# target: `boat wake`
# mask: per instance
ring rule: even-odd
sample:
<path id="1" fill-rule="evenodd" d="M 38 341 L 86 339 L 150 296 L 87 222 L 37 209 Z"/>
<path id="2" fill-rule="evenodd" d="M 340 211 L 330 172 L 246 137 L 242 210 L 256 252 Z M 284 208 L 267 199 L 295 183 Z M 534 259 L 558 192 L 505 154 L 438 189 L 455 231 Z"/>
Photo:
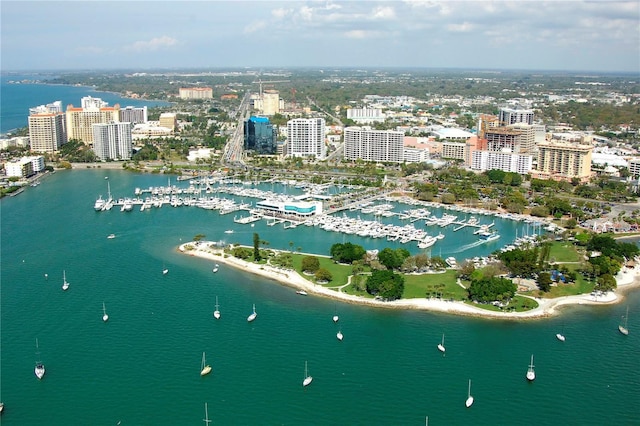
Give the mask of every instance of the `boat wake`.
<path id="1" fill-rule="evenodd" d="M 454 253 L 460 253 L 475 247 L 477 247 L 485 243 L 487 241 L 481 240 L 465 245 L 464 245 L 453 251 L 451 252 Z"/>

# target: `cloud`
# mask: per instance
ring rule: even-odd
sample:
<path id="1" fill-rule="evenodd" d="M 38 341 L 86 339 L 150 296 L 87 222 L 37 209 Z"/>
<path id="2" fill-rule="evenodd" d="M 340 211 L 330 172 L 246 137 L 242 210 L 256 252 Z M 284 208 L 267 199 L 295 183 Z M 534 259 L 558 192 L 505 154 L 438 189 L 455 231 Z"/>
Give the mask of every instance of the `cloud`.
<path id="1" fill-rule="evenodd" d="M 245 26 L 243 30 L 243 34 L 248 35 L 258 32 L 267 28 L 267 23 L 264 21 L 255 21 Z"/>
<path id="2" fill-rule="evenodd" d="M 355 39 L 365 39 L 379 37 L 380 33 L 376 31 L 360 30 L 351 30 L 344 32 L 344 36 L 348 38 Z"/>
<path id="3" fill-rule="evenodd" d="M 395 18 L 395 11 L 393 8 L 389 7 L 378 7 L 373 10 L 372 17 L 375 19 L 391 19 Z"/>
<path id="4" fill-rule="evenodd" d="M 474 29 L 474 25 L 468 22 L 464 22 L 460 24 L 451 24 L 447 25 L 447 30 L 451 32 L 459 32 L 461 33 L 466 32 L 470 32 Z"/>
<path id="5" fill-rule="evenodd" d="M 283 19 L 293 14 L 293 9 L 289 9 L 279 8 L 271 11 L 271 15 L 275 18 L 278 19 Z"/>
<path id="6" fill-rule="evenodd" d="M 136 52 L 155 51 L 162 49 L 169 48 L 177 45 L 178 41 L 174 38 L 167 36 L 162 36 L 153 38 L 147 41 L 137 41 L 132 44 L 125 46 L 125 50 L 130 51 Z"/>

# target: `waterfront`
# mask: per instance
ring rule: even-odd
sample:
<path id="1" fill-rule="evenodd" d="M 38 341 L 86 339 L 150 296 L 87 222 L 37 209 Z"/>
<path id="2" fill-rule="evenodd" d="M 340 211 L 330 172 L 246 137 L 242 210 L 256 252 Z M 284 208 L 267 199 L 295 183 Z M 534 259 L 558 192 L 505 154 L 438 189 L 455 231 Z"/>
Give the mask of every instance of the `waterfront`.
<path id="1" fill-rule="evenodd" d="M 566 307 L 560 317 L 526 323 L 461 317 L 417 311 L 382 310 L 296 294 L 291 288 L 223 266 L 213 275 L 211 262 L 177 253 L 174 248 L 201 232 L 209 239 L 229 239 L 249 245 L 254 231 L 276 248 L 288 249 L 291 241 L 305 251 L 323 253 L 333 242 L 364 241 L 367 248 L 394 246 L 385 240 L 345 236 L 310 226 L 286 230 L 257 221 L 255 226 L 234 224 L 232 216 L 205 209 L 163 207 L 142 212 L 93 212 L 96 195 L 106 193 L 105 174 L 115 195 L 132 195 L 133 188 L 166 185 L 167 177 L 108 170 L 61 171 L 16 197 L 2 199 L 2 395 L 7 408 L 2 420 L 6 425 L 59 424 L 201 424 L 207 401 L 210 419 L 219 424 L 423 424 L 427 415 L 431 424 L 601 424 L 635 424 L 640 379 L 637 363 L 640 353 L 640 296 L 630 292 L 624 304 L 598 307 L 586 306 Z M 40 383 L 33 374 L 36 337 L 48 372 Z M 537 379 L 529 384 L 524 377 L 531 354 L 535 354 Z M 629 337 L 619 334 L 616 327 L 629 304 Z M 204 350 L 214 371 L 205 378 L 199 376 L 201 354 Z M 442 242 L 442 256 L 456 249 L 461 241 L 447 236 Z M 468 379 L 472 379 L 475 404 L 469 410 L 464 407 Z M 308 388 L 301 387 L 305 360 L 315 381 Z M 514 225 L 511 237 L 525 225 L 505 220 L 503 235 Z M 446 336 L 446 357 L 435 348 L 444 332 Z M 211 316 L 218 295 L 222 317 L 218 322 Z M 254 302 L 259 315 L 255 322 L 245 322 Z M 61 291 L 63 269 L 71 286 L 67 292 Z M 110 322 L 102 323 L 102 301 L 106 304 Z M 554 335 L 562 329 L 567 342 L 558 342 Z M 341 343 L 335 338 L 338 326 L 345 336 Z M 330 320 L 336 310 L 341 318 L 337 325 Z M 234 227 L 231 237 L 223 231 Z M 162 276 L 163 264 L 170 272 Z"/>

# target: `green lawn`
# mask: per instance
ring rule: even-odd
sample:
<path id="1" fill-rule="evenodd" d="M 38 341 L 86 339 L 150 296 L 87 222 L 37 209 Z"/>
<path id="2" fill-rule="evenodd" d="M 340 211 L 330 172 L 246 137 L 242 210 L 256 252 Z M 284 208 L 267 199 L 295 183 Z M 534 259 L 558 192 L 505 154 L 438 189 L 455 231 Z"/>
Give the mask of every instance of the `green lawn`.
<path id="1" fill-rule="evenodd" d="M 343 265 L 335 263 L 331 258 L 321 257 L 318 256 L 320 267 L 328 270 L 332 276 L 332 280 L 328 283 L 322 285 L 326 287 L 332 287 L 341 286 L 347 284 L 349 275 L 352 273 L 352 265 Z M 293 266 L 296 271 L 307 280 L 315 282 L 315 280 L 313 276 L 303 274 L 301 269 L 302 259 L 308 255 L 292 253 Z"/>
<path id="2" fill-rule="evenodd" d="M 578 252 L 578 251 L 574 245 L 568 242 L 555 242 L 551 244 L 550 252 L 549 261 L 554 262 L 581 262 L 583 259 L 582 254 Z"/>
<path id="3" fill-rule="evenodd" d="M 526 297 L 520 296 L 515 296 L 506 307 L 502 308 L 495 306 L 491 304 L 477 304 L 470 301 L 466 301 L 465 303 L 469 304 L 469 305 L 490 311 L 501 312 L 509 312 L 513 311 L 518 312 L 523 312 L 528 311 L 535 308 L 539 306 L 539 305 L 536 301 Z"/>
<path id="4" fill-rule="evenodd" d="M 413 275 L 404 275 L 405 281 L 405 286 L 403 294 L 403 299 L 416 298 L 423 298 L 440 293 L 442 298 L 460 300 L 466 299 L 467 295 L 467 291 L 456 283 L 456 270 L 448 270 L 444 273 Z"/>

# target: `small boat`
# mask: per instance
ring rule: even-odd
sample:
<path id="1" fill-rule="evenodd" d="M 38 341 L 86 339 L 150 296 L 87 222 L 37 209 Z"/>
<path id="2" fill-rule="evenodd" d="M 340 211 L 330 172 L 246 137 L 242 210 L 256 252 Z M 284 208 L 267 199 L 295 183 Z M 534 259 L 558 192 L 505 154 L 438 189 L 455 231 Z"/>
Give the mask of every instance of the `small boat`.
<path id="1" fill-rule="evenodd" d="M 102 320 L 105 322 L 107 322 L 109 318 L 108 314 L 106 313 L 106 309 L 104 301 L 103 303 L 103 315 Z"/>
<path id="2" fill-rule="evenodd" d="M 444 335 L 443 333 L 441 343 L 437 345 L 438 350 L 444 353 L 446 350 L 444 346 Z"/>
<path id="3" fill-rule="evenodd" d="M 333 319 L 333 322 L 336 323 L 339 321 L 339 316 L 337 314 L 337 308 L 336 310 L 332 319 Z"/>
<path id="4" fill-rule="evenodd" d="M 228 229 L 230 230 L 225 230 L 224 233 L 226 234 L 230 234 L 234 233 L 234 230 Z"/>
<path id="5" fill-rule="evenodd" d="M 114 239 L 116 237 L 115 234 L 111 233 L 113 234 L 110 234 L 106 237 L 109 239 Z"/>
<path id="6" fill-rule="evenodd" d="M 256 319 L 257 315 L 257 314 L 255 310 L 255 303 L 253 306 L 253 310 L 252 314 L 251 314 L 247 317 L 247 321 L 250 322 L 254 321 Z"/>
<path id="7" fill-rule="evenodd" d="M 339 330 L 336 336 L 338 340 L 342 341 L 344 336 L 343 335 L 341 331 L 342 330 Z"/>
<path id="8" fill-rule="evenodd" d="M 69 284 L 66 280 L 66 273 L 63 269 L 63 281 L 62 290 L 65 291 L 69 288 Z"/>
<path id="9" fill-rule="evenodd" d="M 556 336 L 557 339 L 563 342 L 565 341 L 565 336 L 563 334 L 559 333 L 557 333 Z"/>
<path id="10" fill-rule="evenodd" d="M 163 265 L 162 274 L 164 275 L 168 274 L 169 271 L 163 263 Z"/>
<path id="11" fill-rule="evenodd" d="M 219 265 L 217 264 L 215 264 L 214 268 L 212 270 L 213 273 L 217 273 L 219 269 Z"/>
<path id="12" fill-rule="evenodd" d="M 203 352 L 202 357 L 201 370 L 200 375 L 203 376 L 207 375 L 208 374 L 212 371 L 212 368 L 208 365 L 206 364 L 205 353 L 206 352 Z"/>
<path id="13" fill-rule="evenodd" d="M 297 294 L 306 296 L 307 295 L 309 294 L 304 290 L 297 290 L 296 293 Z"/>
<path id="14" fill-rule="evenodd" d="M 107 176 L 105 176 L 104 179 L 107 180 L 110 178 Z"/>
<path id="15" fill-rule="evenodd" d="M 471 380 L 469 380 L 468 391 L 468 397 L 465 402 L 465 406 L 468 408 L 474 403 L 474 399 L 472 395 L 471 397 L 470 391 L 471 385 Z"/>
<path id="16" fill-rule="evenodd" d="M 38 379 L 42 379 L 45 373 L 45 368 L 42 362 L 38 360 L 37 359 L 34 371 L 35 374 Z M 40 354 L 39 349 L 38 340 L 36 337 L 36 354 L 38 359 Z"/>
<path id="17" fill-rule="evenodd" d="M 531 362 L 530 364 L 527 372 L 526 375 L 527 380 L 531 381 L 535 380 L 535 374 L 533 360 L 533 354 L 531 357 Z"/>
<path id="18" fill-rule="evenodd" d="M 305 387 L 309 385 L 312 382 L 313 378 L 312 376 L 308 375 L 307 362 L 306 360 L 305 362 L 305 370 L 303 382 L 303 387 Z"/>
<path id="19" fill-rule="evenodd" d="M 623 321 L 624 325 L 621 323 L 618 327 L 619 331 L 624 335 L 628 335 L 629 331 L 628 330 L 628 305 L 627 307 L 626 314 L 623 318 Z"/>
<path id="20" fill-rule="evenodd" d="M 214 318 L 216 319 L 220 319 L 221 315 L 220 311 L 219 310 L 218 298 L 216 295 L 216 304 L 215 306 L 216 308 L 213 314 Z"/>

